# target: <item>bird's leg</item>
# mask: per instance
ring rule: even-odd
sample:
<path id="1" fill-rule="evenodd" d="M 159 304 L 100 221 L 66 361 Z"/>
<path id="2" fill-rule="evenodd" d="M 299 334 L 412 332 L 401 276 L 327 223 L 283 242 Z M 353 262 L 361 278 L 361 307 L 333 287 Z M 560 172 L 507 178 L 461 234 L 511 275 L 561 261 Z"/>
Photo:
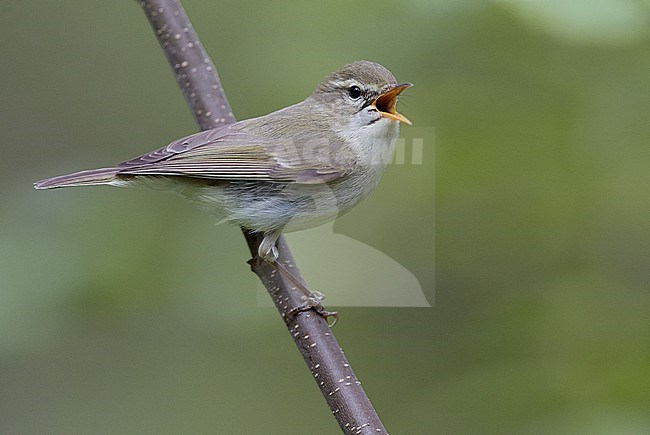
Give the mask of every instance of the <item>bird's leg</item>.
<path id="1" fill-rule="evenodd" d="M 326 297 L 322 293 L 315 291 L 310 291 L 305 284 L 298 280 L 278 259 L 279 255 L 276 244 L 278 239 L 281 234 L 280 230 L 273 231 L 265 232 L 263 239 L 258 248 L 258 256 L 263 260 L 267 262 L 285 278 L 289 280 L 295 287 L 303 293 L 305 302 L 299 306 L 290 310 L 287 314 L 292 317 L 301 312 L 313 309 L 327 320 L 331 316 L 334 320 L 330 326 L 335 325 L 339 315 L 335 312 L 326 311 L 320 302 Z"/>
<path id="2" fill-rule="evenodd" d="M 258 248 L 258 256 L 262 259 L 270 263 L 274 263 L 278 260 L 279 255 L 276 244 L 278 239 L 282 232 L 277 230 L 275 231 L 269 231 L 264 233 L 264 236 Z"/>

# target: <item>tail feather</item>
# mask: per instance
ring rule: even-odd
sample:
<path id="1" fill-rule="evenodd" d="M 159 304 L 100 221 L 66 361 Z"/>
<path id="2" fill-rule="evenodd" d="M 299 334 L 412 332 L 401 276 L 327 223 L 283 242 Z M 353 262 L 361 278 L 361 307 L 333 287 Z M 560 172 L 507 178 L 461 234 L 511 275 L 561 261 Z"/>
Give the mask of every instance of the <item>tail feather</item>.
<path id="1" fill-rule="evenodd" d="M 119 170 L 115 168 L 99 168 L 101 169 L 86 170 L 74 173 L 41 180 L 34 183 L 34 187 L 37 189 L 47 189 L 74 186 L 90 185 L 113 184 L 118 184 L 118 180 L 116 176 Z"/>

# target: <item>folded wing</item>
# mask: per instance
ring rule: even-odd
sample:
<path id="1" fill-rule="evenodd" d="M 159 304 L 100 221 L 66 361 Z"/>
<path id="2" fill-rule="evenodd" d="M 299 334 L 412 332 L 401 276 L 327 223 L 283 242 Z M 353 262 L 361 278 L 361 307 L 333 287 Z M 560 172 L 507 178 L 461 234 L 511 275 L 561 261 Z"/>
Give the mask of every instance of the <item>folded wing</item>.
<path id="1" fill-rule="evenodd" d="M 252 135 L 241 128 L 240 122 L 230 126 L 215 130 L 204 131 L 173 142 L 167 146 L 122 163 L 116 166 L 118 175 L 143 175 L 182 176 L 207 179 L 244 180 L 257 180 L 311 184 L 328 182 L 347 175 L 352 168 L 354 161 L 351 155 L 346 155 L 343 151 L 346 147 L 337 147 L 341 150 L 332 157 L 317 146 L 309 146 L 300 140 L 287 140 L 286 136 L 271 138 Z"/>

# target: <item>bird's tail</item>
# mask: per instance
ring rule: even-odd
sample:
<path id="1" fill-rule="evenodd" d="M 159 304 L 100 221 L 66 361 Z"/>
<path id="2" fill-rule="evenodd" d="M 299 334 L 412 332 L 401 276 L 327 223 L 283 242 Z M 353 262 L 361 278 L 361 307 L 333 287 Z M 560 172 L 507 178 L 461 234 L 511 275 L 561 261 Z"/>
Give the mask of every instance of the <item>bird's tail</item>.
<path id="1" fill-rule="evenodd" d="M 100 169 L 86 170 L 74 173 L 41 180 L 34 183 L 34 187 L 37 189 L 47 189 L 75 186 L 109 184 L 122 184 L 116 176 L 119 170 L 115 168 L 102 168 Z"/>

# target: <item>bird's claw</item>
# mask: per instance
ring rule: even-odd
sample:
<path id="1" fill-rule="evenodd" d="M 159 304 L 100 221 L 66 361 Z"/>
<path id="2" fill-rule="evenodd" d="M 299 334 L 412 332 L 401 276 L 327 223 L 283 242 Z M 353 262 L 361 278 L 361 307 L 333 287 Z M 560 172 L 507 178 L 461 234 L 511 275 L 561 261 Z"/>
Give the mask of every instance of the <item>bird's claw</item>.
<path id="1" fill-rule="evenodd" d="M 318 314 L 325 319 L 329 326 L 332 327 L 338 322 L 338 312 L 325 310 L 321 302 L 324 296 L 321 292 L 312 292 L 313 296 L 306 299 L 304 303 L 297 307 L 293 308 L 287 312 L 286 317 L 287 321 L 291 321 L 300 313 L 305 311 L 314 310 Z M 332 323 L 329 322 L 329 318 L 333 319 Z"/>

